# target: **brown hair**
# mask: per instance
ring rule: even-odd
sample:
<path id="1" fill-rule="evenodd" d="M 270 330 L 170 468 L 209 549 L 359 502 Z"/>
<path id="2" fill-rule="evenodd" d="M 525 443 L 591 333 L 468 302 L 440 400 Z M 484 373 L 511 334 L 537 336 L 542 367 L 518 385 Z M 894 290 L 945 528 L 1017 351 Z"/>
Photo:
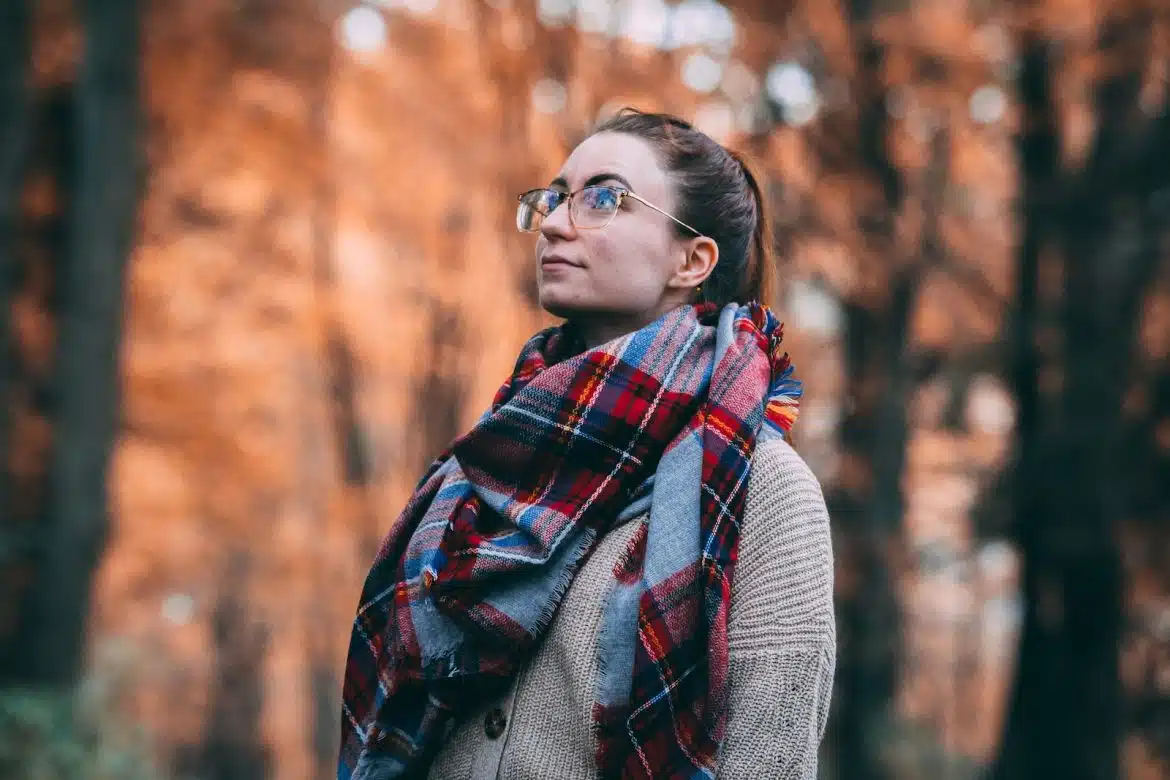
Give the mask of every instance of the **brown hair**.
<path id="1" fill-rule="evenodd" d="M 730 302 L 771 301 L 774 270 L 771 224 L 763 190 L 753 165 L 741 154 L 731 151 L 683 120 L 668 114 L 643 112 L 632 108 L 625 108 L 595 127 L 593 134 L 608 132 L 629 134 L 650 143 L 675 184 L 676 217 L 715 241 L 719 249 L 719 262 L 703 285 L 702 299 L 722 306 Z M 684 228 L 675 225 L 680 236 L 690 235 Z"/>

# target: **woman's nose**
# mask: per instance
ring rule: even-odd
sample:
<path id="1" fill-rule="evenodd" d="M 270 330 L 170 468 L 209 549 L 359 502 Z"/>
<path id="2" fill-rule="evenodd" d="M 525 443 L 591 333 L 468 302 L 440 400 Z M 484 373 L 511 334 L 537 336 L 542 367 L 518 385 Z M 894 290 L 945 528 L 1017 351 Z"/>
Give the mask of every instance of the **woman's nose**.
<path id="1" fill-rule="evenodd" d="M 555 237 L 562 239 L 567 239 L 575 236 L 575 229 L 570 217 L 570 204 L 567 200 L 559 205 L 543 218 L 540 229 L 546 238 Z"/>

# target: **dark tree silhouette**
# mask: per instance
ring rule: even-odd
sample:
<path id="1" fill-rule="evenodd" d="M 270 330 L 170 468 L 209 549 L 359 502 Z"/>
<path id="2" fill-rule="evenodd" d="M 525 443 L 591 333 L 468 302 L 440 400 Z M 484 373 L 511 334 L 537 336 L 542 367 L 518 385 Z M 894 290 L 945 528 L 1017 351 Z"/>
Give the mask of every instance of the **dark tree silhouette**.
<path id="1" fill-rule="evenodd" d="M 844 456 L 858 468 L 853 481 L 828 495 L 842 564 L 850 568 L 853 586 L 841 592 L 838 606 L 839 648 L 834 717 L 830 740 L 837 754 L 839 777 L 878 780 L 888 775 L 872 733 L 888 715 L 894 692 L 899 654 L 900 617 L 892 580 L 891 553 L 900 534 L 904 500 L 901 487 L 906 437 L 906 403 L 909 387 L 908 330 L 922 275 L 918 263 L 904 262 L 891 267 L 884 295 L 869 295 L 846 301 L 844 343 L 848 411 L 839 435 Z M 899 251 L 892 224 L 904 201 L 906 186 L 889 156 L 887 92 L 881 76 L 885 50 L 873 31 L 874 8 L 865 1 L 848 6 L 858 66 L 858 103 L 852 155 L 864 194 L 857 212 L 858 228 L 877 257 L 895 258 Z"/>
<path id="2" fill-rule="evenodd" d="M 11 532 L 9 513 L 11 506 L 7 465 L 10 452 L 10 394 L 15 373 L 10 332 L 9 311 L 16 271 L 16 229 L 31 120 L 31 102 L 29 93 L 30 5 L 26 0 L 11 0 L 0 6 L 0 540 Z M 6 556 L 7 543 L 0 542 L 0 561 Z"/>
<path id="3" fill-rule="evenodd" d="M 272 761 L 265 746 L 261 726 L 264 699 L 263 668 L 269 641 L 268 630 L 249 615 L 246 594 L 250 564 L 247 554 L 231 555 L 225 570 L 212 621 L 215 652 L 214 671 L 200 770 L 201 776 L 211 780 L 264 779 L 272 776 Z"/>
<path id="4" fill-rule="evenodd" d="M 135 0 L 88 1 L 80 6 L 84 35 L 84 53 L 75 92 L 77 127 L 73 142 L 76 168 L 68 211 L 67 246 L 57 265 L 57 334 L 52 385 L 54 442 L 34 574 L 23 616 L 24 669 L 29 682 L 66 686 L 76 679 L 80 668 L 93 574 L 99 562 L 108 530 L 107 467 L 117 425 L 119 402 L 119 348 L 122 328 L 124 272 L 135 229 L 141 170 L 139 155 L 139 7 Z"/>
<path id="5" fill-rule="evenodd" d="M 1113 65 L 1096 90 L 1097 130 L 1084 167 L 1075 171 L 1060 170 L 1058 158 L 1060 130 L 1054 105 L 1052 48 L 1037 37 L 1026 38 L 1018 89 L 1025 114 L 1020 144 L 1023 238 L 1019 249 L 1016 309 L 1012 318 L 1013 384 L 1019 408 L 1015 458 L 1014 528 L 1023 557 L 1024 620 L 1009 714 L 993 776 L 1006 780 L 1052 776 L 1096 780 L 1118 777 L 1123 704 L 1117 657 L 1123 628 L 1122 574 L 1116 527 L 1126 513 L 1128 476 L 1119 469 L 1123 400 L 1137 361 L 1136 325 L 1158 263 L 1157 234 L 1150 229 L 1150 195 L 1170 184 L 1165 149 L 1170 148 L 1170 116 L 1144 117 L 1137 102 L 1143 64 L 1149 45 L 1149 19 L 1141 14 L 1103 24 L 1099 47 Z M 1058 256 L 1064 273 L 1061 290 L 1045 290 L 1043 266 Z M 1055 329 L 1063 339 L 1043 338 Z"/>

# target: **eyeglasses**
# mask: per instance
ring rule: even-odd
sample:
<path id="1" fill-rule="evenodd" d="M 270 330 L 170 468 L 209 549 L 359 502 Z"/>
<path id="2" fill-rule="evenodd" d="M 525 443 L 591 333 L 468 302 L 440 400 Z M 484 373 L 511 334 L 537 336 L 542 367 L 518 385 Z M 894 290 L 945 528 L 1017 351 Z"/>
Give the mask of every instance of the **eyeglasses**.
<path id="1" fill-rule="evenodd" d="M 702 233 L 630 191 L 620 187 L 597 185 L 585 187 L 572 194 L 559 189 L 541 188 L 530 190 L 520 195 L 516 218 L 517 228 L 522 232 L 530 233 L 538 232 L 544 219 L 566 200 L 569 204 L 569 217 L 572 224 L 578 229 L 588 230 L 605 228 L 614 220 L 624 198 L 629 197 L 666 216 L 683 227 L 701 237 Z"/>

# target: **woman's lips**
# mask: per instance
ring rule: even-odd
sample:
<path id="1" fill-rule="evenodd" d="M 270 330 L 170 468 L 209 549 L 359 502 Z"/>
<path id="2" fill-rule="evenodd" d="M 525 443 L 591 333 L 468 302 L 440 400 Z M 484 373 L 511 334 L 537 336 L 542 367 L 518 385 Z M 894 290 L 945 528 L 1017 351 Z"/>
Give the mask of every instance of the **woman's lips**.
<path id="1" fill-rule="evenodd" d="M 555 267 L 581 267 L 581 265 L 573 262 L 561 257 L 555 256 L 547 256 L 542 258 L 540 263 L 542 268 Z"/>

